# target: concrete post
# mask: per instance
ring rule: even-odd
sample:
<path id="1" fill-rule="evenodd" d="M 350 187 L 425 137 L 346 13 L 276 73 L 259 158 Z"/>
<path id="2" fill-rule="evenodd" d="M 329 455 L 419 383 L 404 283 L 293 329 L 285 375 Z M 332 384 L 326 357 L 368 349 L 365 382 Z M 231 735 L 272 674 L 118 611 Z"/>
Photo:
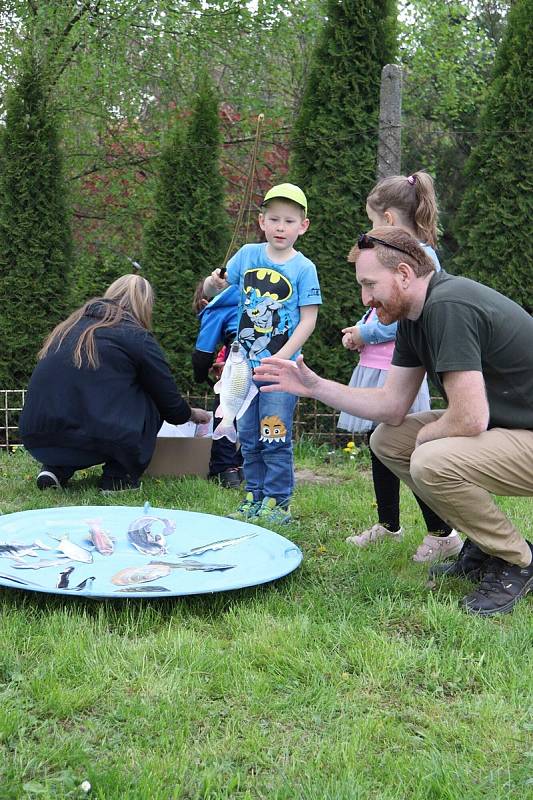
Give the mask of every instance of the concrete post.
<path id="1" fill-rule="evenodd" d="M 401 88 L 402 75 L 400 66 L 390 64 L 383 66 L 381 78 L 379 125 L 378 140 L 377 179 L 400 174 L 401 170 Z"/>

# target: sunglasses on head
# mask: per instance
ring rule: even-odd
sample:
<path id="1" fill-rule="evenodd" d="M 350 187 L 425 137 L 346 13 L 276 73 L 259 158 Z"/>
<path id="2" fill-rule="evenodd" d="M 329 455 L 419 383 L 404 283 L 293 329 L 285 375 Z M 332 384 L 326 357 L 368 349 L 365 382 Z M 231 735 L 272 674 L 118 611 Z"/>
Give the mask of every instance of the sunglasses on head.
<path id="1" fill-rule="evenodd" d="M 364 233 L 359 235 L 357 242 L 357 245 L 360 250 L 365 249 L 370 249 L 374 248 L 376 243 L 395 250 L 412 257 L 408 251 L 394 244 L 385 241 L 379 238 Z"/>

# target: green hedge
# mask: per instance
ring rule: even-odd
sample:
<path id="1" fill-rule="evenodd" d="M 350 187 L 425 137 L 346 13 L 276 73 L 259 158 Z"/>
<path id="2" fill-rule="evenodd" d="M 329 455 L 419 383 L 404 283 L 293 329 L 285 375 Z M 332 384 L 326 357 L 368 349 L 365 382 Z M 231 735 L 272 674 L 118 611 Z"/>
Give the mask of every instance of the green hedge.
<path id="1" fill-rule="evenodd" d="M 393 61 L 396 51 L 396 4 L 390 1 L 350 0 L 330 0 L 326 10 L 327 20 L 313 57 L 301 110 L 294 127 L 291 178 L 307 193 L 311 225 L 298 247 L 317 265 L 324 301 L 315 333 L 305 348 L 306 360 L 323 374 L 336 379 L 349 379 L 354 359 L 340 346 L 341 328 L 358 321 L 362 312 L 359 289 L 356 283 L 353 265 L 347 263 L 346 257 L 360 231 L 368 230 L 369 224 L 365 211 L 366 198 L 376 179 L 377 145 L 381 71 L 384 65 Z"/>
<path id="2" fill-rule="evenodd" d="M 47 83 L 45 69 L 30 50 L 25 57 L 15 86 L 7 92 L 5 126 L 0 137 L 0 281 L 2 288 L 2 301 L 0 305 L 0 337 L 2 352 L 0 363 L 0 386 L 18 388 L 26 385 L 44 337 L 64 317 L 67 307 L 68 277 L 71 260 L 71 236 L 61 153 L 58 142 L 58 118 Z"/>
<path id="3" fill-rule="evenodd" d="M 143 273 L 153 284 L 156 294 L 154 321 L 154 332 L 165 351 L 180 386 L 186 388 L 192 386 L 191 355 L 197 333 L 197 321 L 191 307 L 193 293 L 196 284 L 222 262 L 229 237 L 229 229 L 224 207 L 224 184 L 219 169 L 221 138 L 218 115 L 218 98 L 209 77 L 203 73 L 200 77 L 197 91 L 192 104 L 192 113 L 185 126 L 179 118 L 160 157 L 159 184 L 156 194 L 154 217 L 147 227 L 144 246 Z"/>
<path id="4" fill-rule="evenodd" d="M 532 144 L 533 110 L 533 81 L 531 23 L 533 16 L 533 0 L 518 0 L 508 14 L 507 28 L 496 56 L 493 76 L 478 126 L 478 144 L 473 148 L 466 167 L 467 185 L 457 218 L 456 231 L 460 249 L 453 263 L 454 271 L 476 279 L 511 297 L 533 313 L 533 248 L 531 240 L 531 221 L 533 209 Z"/>

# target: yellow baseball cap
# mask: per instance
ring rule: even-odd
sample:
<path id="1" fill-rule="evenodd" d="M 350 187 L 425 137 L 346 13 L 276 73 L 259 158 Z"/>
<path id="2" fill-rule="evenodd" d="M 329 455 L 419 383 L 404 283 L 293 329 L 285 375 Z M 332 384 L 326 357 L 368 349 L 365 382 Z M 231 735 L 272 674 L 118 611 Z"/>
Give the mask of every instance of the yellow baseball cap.
<path id="1" fill-rule="evenodd" d="M 266 194 L 263 201 L 263 205 L 270 200 L 278 198 L 287 199 L 303 207 L 306 217 L 307 215 L 307 200 L 303 191 L 296 185 L 289 183 L 285 183 L 272 187 Z"/>

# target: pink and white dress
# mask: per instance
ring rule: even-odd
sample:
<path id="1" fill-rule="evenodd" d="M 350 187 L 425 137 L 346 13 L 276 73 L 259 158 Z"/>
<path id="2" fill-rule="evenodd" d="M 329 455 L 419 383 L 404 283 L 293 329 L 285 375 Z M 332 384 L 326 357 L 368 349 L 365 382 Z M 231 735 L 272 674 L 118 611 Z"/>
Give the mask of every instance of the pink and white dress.
<path id="1" fill-rule="evenodd" d="M 374 388 L 381 387 L 385 382 L 391 362 L 395 343 L 395 339 L 375 344 L 366 344 L 361 352 L 358 364 L 353 371 L 349 386 L 356 388 Z M 364 433 L 372 431 L 378 423 L 374 421 L 351 415 L 346 412 L 341 412 L 337 424 L 339 429 L 354 433 Z M 430 399 L 429 390 L 426 377 L 423 382 L 412 406 L 409 413 L 416 413 L 430 410 Z M 377 319 L 376 309 L 370 309 L 358 324 L 370 324 Z"/>

